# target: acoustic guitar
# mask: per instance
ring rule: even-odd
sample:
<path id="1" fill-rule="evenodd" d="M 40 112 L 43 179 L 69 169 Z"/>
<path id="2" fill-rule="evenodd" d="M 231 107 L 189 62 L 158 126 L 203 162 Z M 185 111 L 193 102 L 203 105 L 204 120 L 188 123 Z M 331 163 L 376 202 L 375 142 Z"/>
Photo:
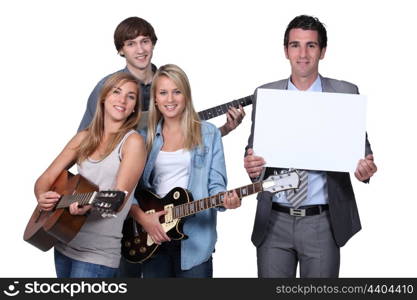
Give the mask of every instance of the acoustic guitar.
<path id="1" fill-rule="evenodd" d="M 55 207 L 52 211 L 44 211 L 40 209 L 38 205 L 35 209 L 26 227 L 24 234 L 24 240 L 43 251 L 46 251 L 53 247 L 56 242 L 59 241 L 66 243 L 70 242 L 77 234 L 85 222 L 87 217 L 84 215 L 71 215 L 68 208 L 72 203 L 77 202 L 81 205 L 92 205 L 92 209 L 96 209 L 101 213 L 102 217 L 109 217 L 118 212 L 124 202 L 126 193 L 122 191 L 98 191 L 98 187 L 90 182 L 79 174 L 74 175 L 67 171 L 63 171 L 52 186 L 51 190 L 57 192 L 61 196 Z"/>
<path id="2" fill-rule="evenodd" d="M 223 205 L 223 200 L 227 192 L 220 193 L 216 195 L 198 200 L 193 201 L 192 195 L 188 190 L 178 187 L 171 190 L 165 197 L 161 198 L 147 190 L 140 190 L 136 192 L 139 204 L 142 210 L 146 213 L 153 213 L 164 210 L 166 214 L 160 217 L 160 222 L 164 230 L 172 240 L 180 240 L 188 237 L 182 231 L 183 222 L 182 218 L 192 215 L 205 210 Z M 123 229 L 122 248 L 122 254 L 125 259 L 134 263 L 142 263 L 153 255 L 157 250 L 159 245 L 156 244 L 139 223 L 135 222 L 133 218 L 129 217 L 124 223 Z M 271 175 L 265 180 L 235 189 L 239 199 L 262 191 L 268 191 L 272 193 L 276 193 L 281 191 L 298 188 L 300 182 L 298 173 L 295 170 L 277 175 Z"/>

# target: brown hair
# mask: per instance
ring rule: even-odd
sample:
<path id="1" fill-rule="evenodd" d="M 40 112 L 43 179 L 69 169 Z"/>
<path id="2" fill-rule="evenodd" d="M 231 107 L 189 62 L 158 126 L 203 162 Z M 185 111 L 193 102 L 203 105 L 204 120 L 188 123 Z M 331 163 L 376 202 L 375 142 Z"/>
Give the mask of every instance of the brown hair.
<path id="1" fill-rule="evenodd" d="M 288 25 L 285 32 L 284 37 L 284 46 L 288 49 L 289 38 L 289 34 L 292 29 L 299 29 L 317 31 L 318 35 L 318 41 L 320 50 L 327 47 L 327 32 L 324 24 L 320 22 L 318 18 L 311 16 L 305 15 L 301 15 L 294 18 Z"/>
<path id="2" fill-rule="evenodd" d="M 125 41 L 129 40 L 134 39 L 140 35 L 144 36 L 149 37 L 154 45 L 155 45 L 157 41 L 157 37 L 151 24 L 145 20 L 141 18 L 137 17 L 129 17 L 121 22 L 116 28 L 114 34 L 114 42 L 117 52 L 121 50 L 123 46 Z"/>
<path id="3" fill-rule="evenodd" d="M 127 118 L 123 124 L 116 133 L 113 134 L 103 154 L 103 158 L 110 154 L 125 135 L 129 131 L 136 128 L 139 122 L 141 114 L 140 101 L 140 94 L 139 83 L 130 73 L 120 72 L 112 75 L 106 80 L 102 88 L 97 102 L 96 111 L 92 121 L 90 125 L 87 129 L 87 134 L 77 149 L 77 163 L 79 164 L 93 154 L 101 142 L 104 134 L 104 104 L 105 100 L 115 87 L 120 86 L 128 82 L 133 82 L 137 88 L 137 98 L 134 110 Z"/>

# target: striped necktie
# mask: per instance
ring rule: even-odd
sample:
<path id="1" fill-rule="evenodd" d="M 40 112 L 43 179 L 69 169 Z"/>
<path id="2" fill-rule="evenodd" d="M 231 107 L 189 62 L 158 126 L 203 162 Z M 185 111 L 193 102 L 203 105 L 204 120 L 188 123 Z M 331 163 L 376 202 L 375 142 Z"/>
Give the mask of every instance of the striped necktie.
<path id="1" fill-rule="evenodd" d="M 287 192 L 287 200 L 294 208 L 298 208 L 303 201 L 307 198 L 308 178 L 308 171 L 302 170 L 298 170 L 298 171 L 300 178 L 300 185 L 298 189 L 294 190 L 295 189 L 289 190 Z"/>

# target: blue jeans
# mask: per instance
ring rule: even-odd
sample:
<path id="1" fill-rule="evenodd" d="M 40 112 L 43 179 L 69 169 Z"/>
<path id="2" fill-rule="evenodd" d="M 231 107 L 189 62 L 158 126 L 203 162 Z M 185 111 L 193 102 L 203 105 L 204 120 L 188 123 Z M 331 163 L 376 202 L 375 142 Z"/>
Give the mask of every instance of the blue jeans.
<path id="1" fill-rule="evenodd" d="M 122 257 L 121 256 L 120 265 L 118 271 L 117 277 L 122 278 L 127 278 L 125 277 L 132 278 L 141 278 L 142 276 L 142 264 L 140 263 L 131 263 Z"/>
<path id="2" fill-rule="evenodd" d="M 55 265 L 56 273 L 58 278 L 112 278 L 116 276 L 118 268 L 113 268 L 102 265 L 79 261 L 68 257 L 64 255 L 55 249 L 54 250 Z"/>
<path id="3" fill-rule="evenodd" d="M 188 270 L 181 270 L 181 260 L 180 241 L 172 241 L 167 243 L 163 243 L 157 250 L 157 254 L 153 257 L 145 261 L 142 265 L 143 278 L 169 278 L 173 277 L 180 278 L 213 278 L 212 256 L 207 261 Z"/>

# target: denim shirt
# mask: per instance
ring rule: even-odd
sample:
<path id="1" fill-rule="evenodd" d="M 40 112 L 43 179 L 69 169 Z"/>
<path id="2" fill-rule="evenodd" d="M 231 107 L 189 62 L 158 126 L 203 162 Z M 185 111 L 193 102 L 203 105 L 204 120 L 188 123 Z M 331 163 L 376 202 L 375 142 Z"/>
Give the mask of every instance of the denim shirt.
<path id="1" fill-rule="evenodd" d="M 194 201 L 210 196 L 226 191 L 227 183 L 226 169 L 223 148 L 220 131 L 214 125 L 207 122 L 201 122 L 201 129 L 203 146 L 197 146 L 191 150 L 191 163 L 190 174 L 187 189 L 192 193 Z M 217 222 L 217 209 L 211 208 L 200 212 L 187 218 L 183 226 L 183 231 L 189 238 L 181 241 L 181 270 L 187 270 L 208 260 L 212 254 L 217 240 L 216 224 Z M 152 175 L 156 159 L 164 143 L 162 133 L 162 123 L 161 120 L 157 126 L 156 136 L 147 160 L 140 183 L 141 188 L 153 190 L 152 183 Z M 140 133 L 146 138 L 146 133 L 143 129 Z M 135 198 L 132 203 L 138 203 Z"/>

